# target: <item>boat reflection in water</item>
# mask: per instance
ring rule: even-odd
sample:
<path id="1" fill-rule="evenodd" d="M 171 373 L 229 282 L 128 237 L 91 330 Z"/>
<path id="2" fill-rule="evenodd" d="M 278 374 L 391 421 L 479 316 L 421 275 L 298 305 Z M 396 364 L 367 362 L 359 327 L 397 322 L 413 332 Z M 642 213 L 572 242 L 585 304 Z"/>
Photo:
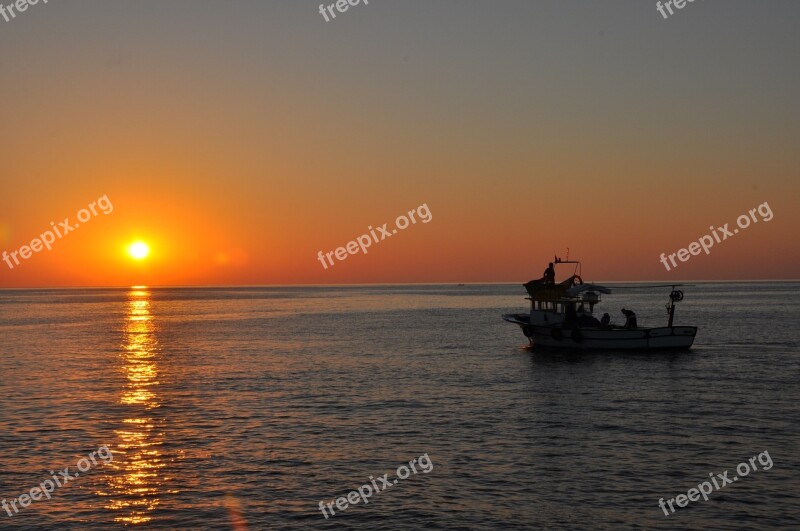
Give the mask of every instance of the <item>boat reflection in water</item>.
<path id="1" fill-rule="evenodd" d="M 150 292 L 147 288 L 136 286 L 129 291 L 124 326 L 124 340 L 121 350 L 121 368 L 125 377 L 125 383 L 119 400 L 124 412 L 123 426 L 115 430 L 117 441 L 114 448 L 113 470 L 109 479 L 109 503 L 105 506 L 116 513 L 114 521 L 126 525 L 146 524 L 152 520 L 151 512 L 160 504 L 159 495 L 163 494 L 164 478 L 159 474 L 165 465 L 161 450 L 163 443 L 162 418 L 156 413 L 160 405 L 158 393 L 159 379 L 158 355 L 160 351 L 155 333 L 157 329 L 150 311 Z"/>

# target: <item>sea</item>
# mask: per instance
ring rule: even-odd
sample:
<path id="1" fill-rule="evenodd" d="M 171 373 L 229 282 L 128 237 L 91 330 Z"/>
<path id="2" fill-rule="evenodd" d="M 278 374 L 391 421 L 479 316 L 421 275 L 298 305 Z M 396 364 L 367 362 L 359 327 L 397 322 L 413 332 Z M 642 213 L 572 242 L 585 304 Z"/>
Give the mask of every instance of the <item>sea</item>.
<path id="1" fill-rule="evenodd" d="M 210 529 L 501 530 L 528 529 L 800 529 L 800 361 L 799 357 L 800 282 L 702 283 L 684 287 L 685 299 L 677 305 L 675 323 L 700 327 L 693 349 L 675 352 L 573 352 L 530 349 L 520 329 L 500 316 L 528 309 L 522 284 L 289 287 L 0 290 L 0 489 L 2 530 Z M 665 325 L 669 287 L 615 285 L 597 308 L 622 323 L 622 306 L 635 310 L 640 327 Z M 718 484 L 705 498 L 691 491 L 712 480 Z"/>

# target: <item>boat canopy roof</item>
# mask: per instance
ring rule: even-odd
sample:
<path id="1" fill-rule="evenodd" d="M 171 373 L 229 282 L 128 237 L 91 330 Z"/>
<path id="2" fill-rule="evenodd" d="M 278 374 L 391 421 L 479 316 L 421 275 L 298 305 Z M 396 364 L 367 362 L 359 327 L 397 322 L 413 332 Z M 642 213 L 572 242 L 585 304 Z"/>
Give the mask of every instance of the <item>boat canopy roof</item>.
<path id="1" fill-rule="evenodd" d="M 565 297 L 567 290 L 575 284 L 577 275 L 573 275 L 560 283 L 553 284 L 547 283 L 542 279 L 532 280 L 522 286 L 526 288 L 532 300 L 546 300 L 551 301 Z"/>
<path id="2" fill-rule="evenodd" d="M 611 289 L 595 284 L 584 284 L 578 275 L 573 275 L 562 282 L 554 284 L 546 283 L 543 279 L 539 279 L 530 281 L 524 285 L 532 300 L 555 301 L 568 298 L 577 298 L 580 294 L 590 292 L 597 292 L 605 294 L 611 294 Z"/>

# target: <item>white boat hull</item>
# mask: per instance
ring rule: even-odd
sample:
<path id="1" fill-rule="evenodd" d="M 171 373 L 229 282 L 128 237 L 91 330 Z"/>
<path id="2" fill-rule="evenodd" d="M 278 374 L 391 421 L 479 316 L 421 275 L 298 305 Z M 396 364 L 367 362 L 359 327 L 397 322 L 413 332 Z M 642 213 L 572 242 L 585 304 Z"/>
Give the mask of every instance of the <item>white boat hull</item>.
<path id="1" fill-rule="evenodd" d="M 641 350 L 664 349 L 687 349 L 692 347 L 698 328 L 689 326 L 671 326 L 652 328 L 623 329 L 619 328 L 606 329 L 598 328 L 563 328 L 558 325 L 552 326 L 530 325 L 530 316 L 522 314 L 503 315 L 506 321 L 518 324 L 533 345 L 539 347 L 590 350 Z"/>

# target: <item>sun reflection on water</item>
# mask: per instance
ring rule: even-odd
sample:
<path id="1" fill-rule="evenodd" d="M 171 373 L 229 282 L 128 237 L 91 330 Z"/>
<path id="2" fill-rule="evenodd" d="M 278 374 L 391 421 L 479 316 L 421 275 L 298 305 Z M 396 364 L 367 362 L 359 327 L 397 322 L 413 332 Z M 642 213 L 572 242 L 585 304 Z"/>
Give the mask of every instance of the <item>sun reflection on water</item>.
<path id="1" fill-rule="evenodd" d="M 128 294 L 128 307 L 124 327 L 124 342 L 122 346 L 122 368 L 126 381 L 119 402 L 130 410 L 123 422 L 124 426 L 114 431 L 118 438 L 114 453 L 115 458 L 111 465 L 115 470 L 110 479 L 109 501 L 107 508 L 117 513 L 114 520 L 125 525 L 146 524 L 152 520 L 151 512 L 159 506 L 164 480 L 160 473 L 165 464 L 160 448 L 163 444 L 163 434 L 160 427 L 161 419 L 154 413 L 160 405 L 157 391 L 159 384 L 159 369 L 157 364 L 159 348 L 155 333 L 156 329 L 150 310 L 150 293 L 144 286 L 135 286 Z"/>

